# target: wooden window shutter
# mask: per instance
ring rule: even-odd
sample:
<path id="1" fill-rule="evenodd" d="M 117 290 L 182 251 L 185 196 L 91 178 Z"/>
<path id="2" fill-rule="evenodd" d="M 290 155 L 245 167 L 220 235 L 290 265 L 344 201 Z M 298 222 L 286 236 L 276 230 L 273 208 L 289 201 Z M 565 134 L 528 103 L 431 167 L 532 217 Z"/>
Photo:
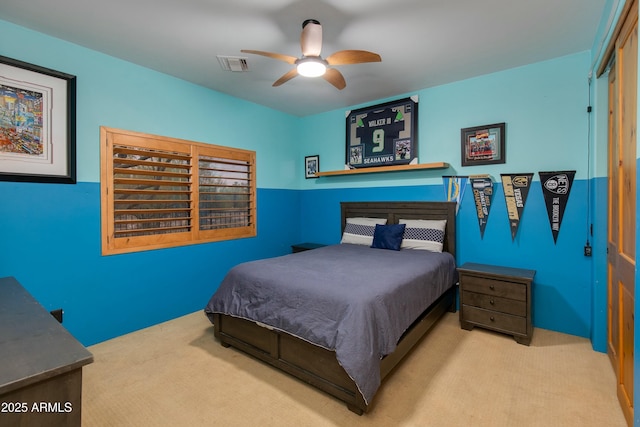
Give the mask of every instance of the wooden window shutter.
<path id="1" fill-rule="evenodd" d="M 181 245 L 256 236 L 255 212 L 255 152 L 107 128 L 101 130 L 102 164 L 101 170 L 103 254 L 111 254 L 169 247 Z"/>

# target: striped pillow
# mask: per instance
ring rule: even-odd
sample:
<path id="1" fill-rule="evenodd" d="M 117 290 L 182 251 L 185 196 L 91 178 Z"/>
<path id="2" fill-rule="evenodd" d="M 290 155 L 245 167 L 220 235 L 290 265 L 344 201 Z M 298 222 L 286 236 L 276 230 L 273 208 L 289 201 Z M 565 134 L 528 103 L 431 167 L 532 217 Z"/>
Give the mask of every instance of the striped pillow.
<path id="1" fill-rule="evenodd" d="M 399 224 L 406 224 L 401 249 L 411 249 L 426 250 L 434 252 L 442 252 L 446 226 L 446 220 L 418 220 L 400 219 Z"/>
<path id="2" fill-rule="evenodd" d="M 375 218 L 356 217 L 352 218 L 347 218 L 341 241 L 340 243 L 346 243 L 370 246 L 372 245 L 376 224 L 385 225 L 388 219 L 384 218 Z"/>

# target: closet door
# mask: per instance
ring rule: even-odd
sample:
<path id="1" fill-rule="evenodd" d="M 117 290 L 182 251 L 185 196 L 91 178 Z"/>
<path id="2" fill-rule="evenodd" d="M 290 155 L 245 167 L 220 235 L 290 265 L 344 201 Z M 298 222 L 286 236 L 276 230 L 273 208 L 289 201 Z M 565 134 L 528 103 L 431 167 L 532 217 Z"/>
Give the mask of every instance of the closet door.
<path id="1" fill-rule="evenodd" d="M 636 217 L 636 146 L 637 64 L 638 54 L 637 25 L 638 17 L 637 2 L 634 2 L 616 41 L 615 54 L 615 64 L 610 72 L 609 87 L 610 118 L 609 125 L 609 191 L 608 262 L 608 306 L 609 328 L 608 352 L 618 379 L 617 395 L 629 426 L 633 424 L 634 305 L 635 301 Z"/>
<path id="2" fill-rule="evenodd" d="M 609 135 L 608 158 L 608 245 L 607 249 L 608 261 L 608 354 L 617 377 L 619 370 L 620 324 L 620 312 L 619 285 L 622 281 L 618 279 L 617 265 L 620 227 L 618 209 L 620 203 L 618 194 L 619 180 L 619 166 L 620 162 L 618 128 L 617 122 L 619 117 L 616 72 L 615 63 L 609 72 Z"/>

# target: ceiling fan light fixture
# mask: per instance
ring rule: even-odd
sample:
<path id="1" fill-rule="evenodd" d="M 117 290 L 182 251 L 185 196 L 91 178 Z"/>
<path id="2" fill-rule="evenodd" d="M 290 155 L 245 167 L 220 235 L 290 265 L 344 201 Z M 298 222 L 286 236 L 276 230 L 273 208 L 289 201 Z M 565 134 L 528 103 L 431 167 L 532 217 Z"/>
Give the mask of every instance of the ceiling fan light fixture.
<path id="1" fill-rule="evenodd" d="M 289 55 L 257 50 L 241 50 L 241 52 L 255 54 L 279 60 L 295 66 L 274 82 L 272 86 L 278 87 L 299 75 L 306 77 L 321 77 L 337 89 L 342 90 L 347 86 L 343 75 L 335 66 L 341 65 L 356 64 L 381 61 L 380 55 L 372 52 L 361 50 L 344 50 L 336 52 L 323 59 L 320 53 L 322 49 L 322 27 L 318 21 L 311 19 L 304 21 L 300 42 L 302 56 L 298 58 Z"/>
<path id="2" fill-rule="evenodd" d="M 326 71 L 327 67 L 326 61 L 325 61 L 320 58 L 302 58 L 296 62 L 298 74 L 307 77 L 318 77 L 324 75 Z"/>

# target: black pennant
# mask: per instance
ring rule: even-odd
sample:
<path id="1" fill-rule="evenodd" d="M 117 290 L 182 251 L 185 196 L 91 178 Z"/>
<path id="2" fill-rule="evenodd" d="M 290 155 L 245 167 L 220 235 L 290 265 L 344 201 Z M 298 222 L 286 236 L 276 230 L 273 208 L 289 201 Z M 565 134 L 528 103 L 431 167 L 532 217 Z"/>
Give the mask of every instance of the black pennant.
<path id="1" fill-rule="evenodd" d="M 562 220 L 572 184 L 576 171 L 558 171 L 554 172 L 539 172 L 541 184 L 554 241 L 556 243 Z"/>
<path id="2" fill-rule="evenodd" d="M 532 182 L 533 173 L 526 173 L 522 174 L 501 174 L 502 183 L 512 236 L 512 241 L 514 240 L 517 233 L 520 221 L 522 217 L 531 182 Z"/>
<path id="3" fill-rule="evenodd" d="M 482 175 L 480 176 L 470 176 L 469 179 L 471 183 L 480 231 L 481 237 L 482 239 L 490 211 L 491 204 L 491 200 L 493 193 L 493 183 L 491 177 L 487 175 Z"/>

